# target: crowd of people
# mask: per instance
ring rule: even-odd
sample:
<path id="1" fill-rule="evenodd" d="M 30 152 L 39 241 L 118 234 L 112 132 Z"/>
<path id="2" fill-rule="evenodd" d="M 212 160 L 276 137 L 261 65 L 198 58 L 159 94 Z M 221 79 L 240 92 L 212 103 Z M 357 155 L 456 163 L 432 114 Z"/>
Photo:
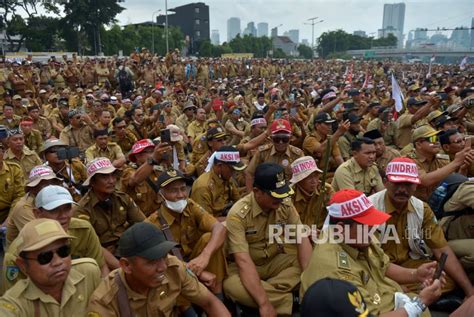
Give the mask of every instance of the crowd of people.
<path id="1" fill-rule="evenodd" d="M 443 310 L 455 316 L 474 315 L 474 198 L 474 150 L 470 144 L 474 128 L 474 72 L 468 66 L 407 64 L 389 61 L 291 60 L 253 59 L 184 59 L 176 50 L 161 58 L 144 49 L 125 58 L 52 57 L 46 62 L 0 60 L 0 216 L 4 237 L 4 257 L 1 281 L 0 316 L 195 316 L 203 310 L 208 316 L 252 315 L 289 316 L 297 310 L 304 316 L 427 316 L 430 309 Z M 365 241 L 358 240 L 359 228 L 376 228 L 376 235 Z M 319 240 L 332 234 L 335 226 L 349 241 Z M 289 238 L 291 228 L 310 228 L 295 241 Z M 441 257 L 445 262 L 442 275 L 437 271 Z M 382 239 L 388 233 L 398 237 L 397 241 Z M 402 94 L 393 94 L 395 84 Z"/>

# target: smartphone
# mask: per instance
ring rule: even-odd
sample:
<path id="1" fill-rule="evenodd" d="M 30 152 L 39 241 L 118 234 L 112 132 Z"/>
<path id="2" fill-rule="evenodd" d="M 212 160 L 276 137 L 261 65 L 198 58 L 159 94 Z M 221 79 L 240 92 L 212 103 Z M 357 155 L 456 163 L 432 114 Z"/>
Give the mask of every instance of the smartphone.
<path id="1" fill-rule="evenodd" d="M 297 108 L 293 108 L 295 107 L 291 108 L 290 109 L 290 116 L 295 117 L 297 114 Z"/>
<path id="2" fill-rule="evenodd" d="M 171 137 L 170 130 L 168 129 L 162 129 L 160 133 L 160 139 L 162 143 L 171 143 Z"/>
<path id="3" fill-rule="evenodd" d="M 77 147 L 65 147 L 58 149 L 57 154 L 58 159 L 61 160 L 70 160 L 72 159 L 80 156 L 80 149 Z"/>
<path id="4" fill-rule="evenodd" d="M 445 265 L 448 254 L 444 252 L 443 252 L 440 258 L 438 263 L 438 267 L 434 274 L 433 279 L 438 279 L 440 278 Z"/>
<path id="5" fill-rule="evenodd" d="M 271 96 L 271 101 L 274 102 L 277 100 L 278 100 L 278 96 L 279 95 L 275 94 Z"/>

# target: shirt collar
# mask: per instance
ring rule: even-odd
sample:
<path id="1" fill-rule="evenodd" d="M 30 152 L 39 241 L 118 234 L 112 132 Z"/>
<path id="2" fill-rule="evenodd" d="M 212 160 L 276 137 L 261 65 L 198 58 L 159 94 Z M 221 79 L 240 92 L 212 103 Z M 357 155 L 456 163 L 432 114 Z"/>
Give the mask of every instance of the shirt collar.
<path id="1" fill-rule="evenodd" d="M 253 218 L 256 218 L 259 214 L 263 213 L 263 211 L 258 203 L 255 198 L 255 194 L 253 192 L 249 195 L 251 195 L 250 199 L 251 199 L 250 205 L 252 206 L 252 212 Z"/>
<path id="2" fill-rule="evenodd" d="M 385 212 L 389 214 L 396 213 L 400 213 L 400 214 L 406 211 L 409 212 L 416 212 L 416 211 L 411 202 L 411 198 L 408 202 L 407 207 L 406 207 L 402 210 L 397 210 L 394 206 L 390 200 L 388 196 L 388 193 L 385 193 L 384 202 L 385 200 Z"/>

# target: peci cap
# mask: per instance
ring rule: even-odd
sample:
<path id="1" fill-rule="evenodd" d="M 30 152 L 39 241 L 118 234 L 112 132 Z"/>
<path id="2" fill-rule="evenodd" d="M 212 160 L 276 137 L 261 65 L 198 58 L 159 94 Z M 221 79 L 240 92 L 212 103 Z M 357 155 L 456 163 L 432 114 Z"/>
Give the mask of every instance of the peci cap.
<path id="1" fill-rule="evenodd" d="M 351 124 L 360 122 L 361 121 L 361 117 L 353 113 L 348 113 L 347 115 L 347 119 Z"/>
<path id="2" fill-rule="evenodd" d="M 66 233 L 58 221 L 45 218 L 40 218 L 38 219 L 34 219 L 25 224 L 25 226 L 21 229 L 17 238 L 18 244 L 17 250 L 18 254 L 22 252 L 35 251 L 40 249 L 58 240 L 65 239 L 74 239 L 76 238 Z"/>
<path id="3" fill-rule="evenodd" d="M 148 139 L 143 139 L 134 143 L 134 144 L 132 147 L 131 151 L 128 156 L 129 160 L 133 162 L 136 162 L 136 159 L 135 154 L 141 153 L 144 149 L 152 147 L 153 149 L 155 146 L 155 145 L 152 140 Z"/>
<path id="4" fill-rule="evenodd" d="M 90 182 L 90 181 L 94 175 L 99 174 L 110 174 L 116 171 L 116 168 L 114 167 L 109 159 L 105 157 L 98 157 L 91 161 L 86 167 L 87 171 L 88 178 L 84 181 L 83 185 L 85 186 L 89 186 Z"/>
<path id="5" fill-rule="evenodd" d="M 351 283 L 347 281 L 329 278 L 325 278 L 317 281 L 308 288 L 303 298 L 301 306 L 301 317 L 320 316 L 349 317 L 371 317 L 367 306 L 359 290 Z"/>
<path id="6" fill-rule="evenodd" d="M 192 182 L 192 180 L 184 176 L 180 171 L 174 170 L 168 170 L 168 171 L 161 173 L 157 181 L 157 185 L 159 188 L 163 188 L 170 184 L 171 183 L 178 180 L 184 180 L 189 186 Z"/>
<path id="7" fill-rule="evenodd" d="M 441 132 L 434 129 L 434 128 L 429 125 L 422 125 L 414 130 L 412 136 L 412 141 L 414 142 L 422 138 L 427 138 L 436 135 L 440 133 Z"/>
<path id="8" fill-rule="evenodd" d="M 403 157 L 395 158 L 389 162 L 386 168 L 386 175 L 389 181 L 396 183 L 403 182 L 407 182 L 415 184 L 420 184 L 421 182 L 419 176 L 418 168 L 416 164 L 412 159 Z"/>
<path id="9" fill-rule="evenodd" d="M 36 166 L 30 171 L 28 181 L 26 185 L 26 187 L 34 187 L 38 185 L 42 180 L 51 180 L 53 179 L 60 180 L 60 179 L 56 177 L 56 175 L 52 169 L 48 166 L 43 165 L 40 165 Z"/>
<path id="10" fill-rule="evenodd" d="M 371 225 L 369 226 L 384 224 L 391 216 L 388 214 L 375 208 L 365 194 L 359 191 L 352 189 L 344 189 L 335 193 L 331 198 L 327 207 L 328 213 L 329 216 L 337 219 L 351 219 L 361 224 Z"/>
<path id="11" fill-rule="evenodd" d="M 258 165 L 255 172 L 254 181 L 253 185 L 258 188 L 270 194 L 273 198 L 283 199 L 293 194 L 293 191 L 286 180 L 284 170 L 282 166 L 274 163 L 263 163 Z"/>
<path id="12" fill-rule="evenodd" d="M 370 138 L 368 139 L 375 140 L 381 138 L 383 138 L 383 135 L 381 133 L 378 129 L 374 129 L 369 131 L 368 131 L 364 133 L 363 137 L 366 138 Z"/>
<path id="13" fill-rule="evenodd" d="M 48 210 L 52 210 L 60 206 L 67 204 L 76 204 L 68 190 L 61 186 L 54 185 L 50 185 L 45 187 L 36 195 L 35 200 L 35 204 L 36 208 L 42 208 Z"/>
<path id="14" fill-rule="evenodd" d="M 323 171 L 319 169 L 313 157 L 309 156 L 303 156 L 291 163 L 292 175 L 290 182 L 293 185 L 304 179 L 313 173 L 316 172 L 322 173 Z"/>
<path id="15" fill-rule="evenodd" d="M 420 99 L 414 97 L 410 97 L 407 101 L 407 106 L 420 106 L 428 103 L 428 101 Z"/>
<path id="16" fill-rule="evenodd" d="M 123 232 L 118 243 L 118 254 L 122 257 L 128 257 L 137 256 L 152 260 L 160 259 L 166 256 L 178 243 L 171 241 L 167 241 L 162 231 L 156 226 L 150 223 L 140 222 L 133 225 Z"/>
<path id="17" fill-rule="evenodd" d="M 291 134 L 292 132 L 291 126 L 290 122 L 284 119 L 277 119 L 273 121 L 271 125 L 271 133 L 273 134 L 282 133 L 280 132 Z"/>
<path id="18" fill-rule="evenodd" d="M 330 124 L 336 121 L 336 120 L 333 119 L 328 113 L 324 112 L 320 112 L 315 116 L 314 120 L 314 124 L 319 123 L 325 123 Z"/>

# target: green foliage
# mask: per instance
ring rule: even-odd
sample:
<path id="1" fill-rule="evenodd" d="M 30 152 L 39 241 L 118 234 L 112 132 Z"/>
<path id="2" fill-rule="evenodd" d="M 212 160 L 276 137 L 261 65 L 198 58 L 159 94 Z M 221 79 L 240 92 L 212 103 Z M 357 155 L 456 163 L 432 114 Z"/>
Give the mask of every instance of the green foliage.
<path id="1" fill-rule="evenodd" d="M 311 48 L 312 47 L 307 46 L 303 44 L 300 44 L 297 48 L 298 51 L 300 56 L 301 57 L 305 59 L 309 59 L 313 58 L 313 52 Z"/>
<path id="2" fill-rule="evenodd" d="M 280 48 L 273 50 L 273 58 L 287 58 L 287 56 L 281 48 Z"/>
<path id="3" fill-rule="evenodd" d="M 63 44 L 58 39 L 58 32 L 59 20 L 55 18 L 43 16 L 35 16 L 28 19 L 28 25 L 23 33 L 25 36 L 25 45 L 29 50 L 34 51 L 62 50 L 64 49 Z"/>
<path id="4" fill-rule="evenodd" d="M 232 50 L 233 53 L 253 53 L 255 58 L 256 57 L 262 58 L 267 56 L 268 51 L 272 49 L 272 42 L 270 38 L 266 37 L 254 37 L 250 35 L 245 35 L 242 38 L 239 33 L 236 37 L 229 42 L 229 46 Z"/>
<path id="5" fill-rule="evenodd" d="M 375 39 L 371 37 L 365 37 L 349 34 L 342 30 L 324 32 L 318 39 L 319 43 L 317 48 L 319 55 L 326 58 L 332 53 L 343 52 L 348 50 L 369 49 L 372 47 L 391 46 L 395 46 L 397 42 L 397 38 L 391 34 L 387 38 Z"/>

